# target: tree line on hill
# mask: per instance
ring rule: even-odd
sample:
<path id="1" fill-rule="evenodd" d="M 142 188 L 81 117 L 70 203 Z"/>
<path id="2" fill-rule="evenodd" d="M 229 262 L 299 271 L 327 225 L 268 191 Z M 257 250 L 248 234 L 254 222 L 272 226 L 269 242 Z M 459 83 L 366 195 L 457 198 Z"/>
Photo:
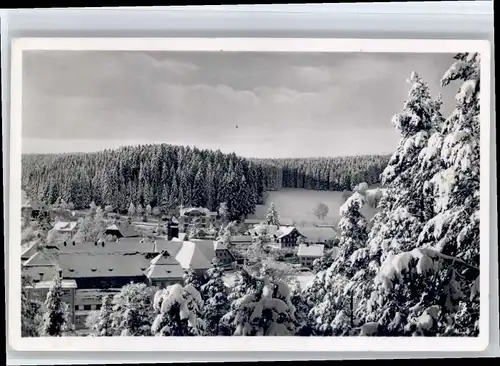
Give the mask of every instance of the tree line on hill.
<path id="1" fill-rule="evenodd" d="M 316 273 L 312 282 L 304 289 L 278 269 L 259 260 L 255 261 L 252 271 L 241 268 L 234 283 L 228 290 L 221 281 L 222 274 L 216 266 L 201 280 L 190 274 L 183 285 L 177 284 L 155 292 L 152 303 L 148 303 L 144 312 L 129 305 L 124 313 L 118 312 L 120 321 L 107 334 L 110 304 L 103 307 L 93 326 L 93 335 L 131 335 L 129 324 L 143 324 L 149 334 L 165 336 L 206 335 L 261 336 L 291 335 L 302 336 L 477 336 L 481 330 L 479 326 L 479 268 L 480 256 L 479 215 L 480 149 L 479 128 L 480 60 L 479 54 L 457 54 L 454 62 L 442 79 L 443 88 L 453 82 L 461 82 L 456 98 L 456 107 L 448 117 L 441 115 L 441 99 L 432 97 L 427 83 L 415 73 L 410 76 L 411 89 L 401 112 L 394 116 L 393 123 L 402 138 L 382 175 L 383 195 L 379 203 L 380 210 L 372 220 L 371 230 L 361 211 L 365 198 L 357 191 L 340 207 L 339 247 L 314 263 Z M 262 257 L 265 248 L 261 240 L 256 240 L 252 247 L 253 257 Z M 276 209 L 271 209 L 266 220 L 268 224 L 277 221 Z M 62 314 L 48 303 L 46 307 L 54 314 Z M 227 240 L 228 235 L 222 230 L 218 240 Z M 45 323 L 45 329 L 53 329 Z"/>
<path id="2" fill-rule="evenodd" d="M 257 204 L 263 203 L 263 192 L 287 187 L 334 190 L 348 190 L 361 182 L 376 183 L 387 159 L 379 156 L 363 156 L 320 159 L 264 160 L 254 161 L 231 154 L 188 147 L 159 144 L 123 148 L 93 153 L 31 154 L 22 156 L 22 187 L 28 196 L 49 204 L 63 204 L 76 209 L 88 208 L 91 202 L 103 207 L 107 206 L 126 214 L 131 203 L 138 207 L 151 207 L 167 212 L 185 206 L 206 207 L 213 211 L 223 202 L 227 203 L 230 219 L 239 219 L 253 213 Z"/>
<path id="3" fill-rule="evenodd" d="M 327 158 L 303 158 L 281 159 L 251 159 L 256 163 L 264 167 L 264 174 L 265 186 L 267 190 L 279 190 L 282 188 L 302 188 L 310 190 L 352 191 L 356 185 L 365 182 L 370 185 L 380 183 L 380 175 L 388 163 L 390 155 L 363 155 L 361 156 L 351 156 Z"/>

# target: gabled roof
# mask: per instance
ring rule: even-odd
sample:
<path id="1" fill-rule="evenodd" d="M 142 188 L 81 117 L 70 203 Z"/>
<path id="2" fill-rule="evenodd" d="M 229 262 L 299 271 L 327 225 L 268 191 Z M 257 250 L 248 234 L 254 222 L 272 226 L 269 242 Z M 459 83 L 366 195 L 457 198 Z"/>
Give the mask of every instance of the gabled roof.
<path id="1" fill-rule="evenodd" d="M 213 242 L 214 246 L 214 250 L 227 250 L 228 248 L 228 246 L 226 244 L 219 241 L 215 241 Z"/>
<path id="2" fill-rule="evenodd" d="M 212 267 L 210 260 L 208 260 L 198 246 L 194 243 L 190 241 L 184 241 L 181 249 L 175 257 L 179 262 L 184 269 L 207 269 Z"/>
<path id="3" fill-rule="evenodd" d="M 164 250 L 162 253 L 161 253 L 152 260 L 150 265 L 145 272 L 145 275 L 149 278 L 177 278 L 182 279 L 183 275 L 183 269 L 178 261 Z"/>
<path id="4" fill-rule="evenodd" d="M 248 218 L 244 220 L 244 223 L 247 224 L 260 224 L 263 220 L 255 218 Z"/>
<path id="5" fill-rule="evenodd" d="M 207 208 L 201 207 L 189 207 L 187 208 L 181 208 L 180 213 L 181 216 L 192 213 L 193 212 L 198 212 L 204 215 L 209 215 L 210 213 L 210 212 Z"/>
<path id="6" fill-rule="evenodd" d="M 57 231 L 73 231 L 76 227 L 78 223 L 75 221 L 60 221 L 56 222 L 53 229 Z"/>
<path id="7" fill-rule="evenodd" d="M 280 229 L 274 234 L 276 235 L 278 239 L 285 237 L 293 232 L 296 228 L 292 226 L 288 226 L 284 227 L 280 227 Z"/>
<path id="8" fill-rule="evenodd" d="M 58 247 L 61 253 L 97 253 L 101 254 L 118 253 L 136 253 L 134 252 L 143 253 L 152 253 L 157 252 L 155 245 L 159 242 L 165 241 L 166 240 L 157 239 L 153 241 L 147 239 L 137 238 L 121 238 L 116 241 L 101 241 L 99 240 L 97 245 L 93 242 L 77 242 L 74 246 L 70 240 L 65 247 L 61 242 Z M 104 243 L 104 246 L 101 244 Z"/>
<path id="9" fill-rule="evenodd" d="M 298 250 L 297 256 L 318 257 L 318 258 L 323 256 L 324 250 L 324 245 L 320 244 L 309 245 L 305 244 L 300 244 Z"/>
<path id="10" fill-rule="evenodd" d="M 139 235 L 132 225 L 114 224 L 112 224 L 106 228 L 105 232 L 110 231 L 118 231 L 123 237 L 128 238 L 139 237 Z"/>
<path id="11" fill-rule="evenodd" d="M 175 257 L 180 250 L 183 244 L 183 242 L 174 240 L 170 241 L 164 240 L 157 240 L 155 246 L 155 251 L 159 253 L 163 251 L 167 251 L 172 257 Z"/>
<path id="12" fill-rule="evenodd" d="M 59 264 L 63 271 L 63 277 L 68 278 L 97 277 L 133 277 L 142 276 L 150 264 L 150 262 L 144 254 L 133 253 L 60 253 L 59 258 Z"/>
<path id="13" fill-rule="evenodd" d="M 252 236 L 250 235 L 239 235 L 235 236 L 231 236 L 229 240 L 232 243 L 238 243 L 242 242 L 243 243 L 252 242 Z"/>
<path id="14" fill-rule="evenodd" d="M 207 259 L 211 262 L 215 256 L 215 244 L 214 240 L 198 239 L 189 240 L 194 243 Z"/>
<path id="15" fill-rule="evenodd" d="M 329 227 L 301 227 L 297 230 L 308 239 L 313 241 L 317 241 L 319 242 L 327 240 L 332 239 L 338 236 L 337 232 L 333 228 Z"/>

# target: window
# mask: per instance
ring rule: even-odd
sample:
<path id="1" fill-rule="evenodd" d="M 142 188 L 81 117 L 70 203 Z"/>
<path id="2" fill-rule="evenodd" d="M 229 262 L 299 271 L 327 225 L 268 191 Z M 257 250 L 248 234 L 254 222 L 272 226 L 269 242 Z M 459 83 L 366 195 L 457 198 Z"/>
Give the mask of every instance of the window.
<path id="1" fill-rule="evenodd" d="M 102 304 L 96 304 L 96 308 L 95 306 L 96 310 L 100 310 L 102 308 Z"/>
<path id="2" fill-rule="evenodd" d="M 87 305 L 83 305 L 83 310 L 91 310 L 91 305 L 89 304 Z"/>

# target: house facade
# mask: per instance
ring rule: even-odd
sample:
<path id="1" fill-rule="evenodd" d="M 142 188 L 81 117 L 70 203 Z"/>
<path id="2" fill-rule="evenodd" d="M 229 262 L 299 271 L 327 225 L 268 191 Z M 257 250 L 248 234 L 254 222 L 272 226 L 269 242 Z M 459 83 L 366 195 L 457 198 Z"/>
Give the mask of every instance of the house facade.
<path id="1" fill-rule="evenodd" d="M 299 259 L 299 262 L 302 266 L 312 268 L 314 261 L 322 257 L 324 253 L 324 245 L 320 244 L 299 244 L 297 255 Z"/>
<path id="2" fill-rule="evenodd" d="M 217 217 L 217 213 L 211 211 L 206 208 L 198 207 L 193 207 L 189 208 L 181 208 L 180 213 L 179 225 L 179 229 L 181 232 L 185 232 L 194 227 L 205 229 L 212 227 L 215 223 Z"/>
<path id="3" fill-rule="evenodd" d="M 294 227 L 280 227 L 280 229 L 274 234 L 274 238 L 280 249 L 291 248 L 295 247 L 297 244 L 298 238 L 304 236 Z"/>

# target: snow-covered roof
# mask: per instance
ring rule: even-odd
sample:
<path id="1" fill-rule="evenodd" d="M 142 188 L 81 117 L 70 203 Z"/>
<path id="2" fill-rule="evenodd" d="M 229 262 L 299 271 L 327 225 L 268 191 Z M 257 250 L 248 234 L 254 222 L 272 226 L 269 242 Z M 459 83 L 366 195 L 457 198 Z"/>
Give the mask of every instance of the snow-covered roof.
<path id="1" fill-rule="evenodd" d="M 120 230 L 116 224 L 113 224 L 109 226 L 106 229 L 106 231 L 110 230 L 111 231 L 120 231 Z"/>
<path id="2" fill-rule="evenodd" d="M 198 239 L 192 239 L 191 242 L 195 243 L 195 244 L 208 260 L 211 262 L 215 256 L 215 245 L 214 240 Z"/>
<path id="3" fill-rule="evenodd" d="M 310 241 L 321 242 L 332 239 L 338 236 L 337 232 L 333 228 L 329 227 L 301 227 L 297 230 Z"/>
<path id="4" fill-rule="evenodd" d="M 214 250 L 227 250 L 228 248 L 226 244 L 219 241 L 215 241 L 213 242 L 214 246 Z"/>
<path id="5" fill-rule="evenodd" d="M 60 222 L 56 222 L 53 229 L 57 231 L 72 231 L 76 228 L 77 224 L 77 222 L 75 221 L 58 221 Z"/>
<path id="6" fill-rule="evenodd" d="M 97 277 L 137 277 L 142 276 L 144 271 L 149 267 L 150 263 L 145 254 L 135 253 L 60 253 L 58 262 L 63 271 L 63 277 L 68 278 Z"/>
<path id="7" fill-rule="evenodd" d="M 29 259 L 24 262 L 24 266 L 34 266 L 49 265 L 53 265 L 57 264 L 57 254 L 55 254 L 49 251 L 45 252 L 46 251 L 36 251 Z"/>
<path id="8" fill-rule="evenodd" d="M 145 272 L 145 275 L 149 278 L 174 278 L 183 279 L 183 269 L 178 261 L 166 251 L 164 251 L 161 253 L 152 260 L 150 265 Z"/>
<path id="9" fill-rule="evenodd" d="M 181 265 L 185 269 L 208 269 L 212 267 L 210 260 L 208 260 L 198 246 L 194 242 L 190 241 L 185 241 L 182 246 L 175 258 Z"/>
<path id="10" fill-rule="evenodd" d="M 105 233 L 109 231 L 113 232 L 114 231 L 118 231 L 123 237 L 127 238 L 131 238 L 138 237 L 139 235 L 136 231 L 132 225 L 117 224 L 113 224 L 109 226 L 108 226 L 104 232 Z"/>
<path id="11" fill-rule="evenodd" d="M 239 235 L 235 236 L 231 236 L 229 240 L 232 243 L 248 243 L 252 242 L 252 236 L 250 235 Z"/>
<path id="12" fill-rule="evenodd" d="M 166 251 L 172 256 L 175 257 L 180 250 L 183 244 L 183 241 L 177 240 L 168 241 L 166 240 L 157 240 L 156 243 L 156 252 L 161 253 L 159 252 Z"/>
<path id="13" fill-rule="evenodd" d="M 320 244 L 313 244 L 309 245 L 305 244 L 300 244 L 298 248 L 298 252 L 297 254 L 300 258 L 301 256 L 314 257 L 322 257 L 324 252 L 324 245 Z"/>
<path id="14" fill-rule="evenodd" d="M 278 239 L 282 238 L 288 235 L 293 232 L 296 228 L 292 226 L 282 226 L 284 227 L 280 227 L 280 229 L 274 234 L 276 235 Z"/>
<path id="15" fill-rule="evenodd" d="M 53 280 L 48 280 L 46 281 L 41 281 L 34 284 L 34 286 L 26 286 L 27 288 L 31 288 L 33 287 L 37 289 L 40 288 L 50 288 L 53 282 Z M 63 279 L 61 282 L 61 287 L 64 288 L 77 288 L 77 285 L 75 280 L 67 280 Z"/>
<path id="16" fill-rule="evenodd" d="M 251 229 L 249 231 L 253 236 L 255 233 L 259 233 L 261 230 L 266 229 L 268 235 L 273 235 L 278 231 L 278 227 L 275 225 L 260 224 L 256 225 Z"/>
<path id="17" fill-rule="evenodd" d="M 34 254 L 36 253 L 37 245 L 37 243 L 36 242 L 32 242 L 22 250 L 21 257 L 21 258 L 25 258 L 30 257 Z"/>
<path id="18" fill-rule="evenodd" d="M 121 238 L 116 241 L 104 241 L 104 246 L 102 245 L 103 241 L 99 241 L 96 246 L 94 241 L 90 242 L 76 242 L 74 246 L 72 241 L 68 241 L 66 246 L 62 243 L 58 243 L 58 248 L 61 253 L 99 253 L 103 254 L 116 253 L 150 253 L 159 252 L 161 251 L 156 249 L 156 245 L 166 241 L 166 240 L 158 238 L 154 240 L 138 238 Z"/>
<path id="19" fill-rule="evenodd" d="M 262 221 L 261 219 L 253 218 L 247 218 L 249 219 L 245 219 L 244 222 L 246 224 L 260 224 L 261 220 Z"/>
<path id="20" fill-rule="evenodd" d="M 195 212 L 199 212 L 201 214 L 205 215 L 209 215 L 211 211 L 206 208 L 202 207 L 190 207 L 188 208 L 181 208 L 180 213 L 181 217 L 182 216 L 188 215 Z"/>

